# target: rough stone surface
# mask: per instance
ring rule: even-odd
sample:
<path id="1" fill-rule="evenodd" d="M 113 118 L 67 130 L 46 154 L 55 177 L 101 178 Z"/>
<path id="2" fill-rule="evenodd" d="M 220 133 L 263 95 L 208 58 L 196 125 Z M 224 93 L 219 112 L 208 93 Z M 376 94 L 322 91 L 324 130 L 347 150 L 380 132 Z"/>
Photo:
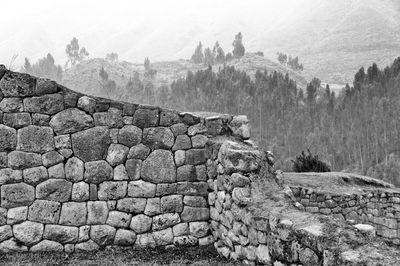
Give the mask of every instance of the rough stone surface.
<path id="1" fill-rule="evenodd" d="M 206 161 L 205 150 L 203 149 L 193 149 L 186 151 L 186 156 L 185 163 L 188 164 L 193 165 L 204 164 Z"/>
<path id="2" fill-rule="evenodd" d="M 105 181 L 112 180 L 113 176 L 113 169 L 106 161 L 102 160 L 98 161 L 94 161 L 85 163 L 85 169 L 84 178 L 86 182 L 91 183 L 98 184 Z"/>
<path id="3" fill-rule="evenodd" d="M 75 247 L 75 251 L 78 252 L 92 252 L 98 250 L 100 248 L 98 244 L 96 244 L 93 240 L 89 240 L 89 241 L 81 243 L 76 244 Z"/>
<path id="4" fill-rule="evenodd" d="M 115 235 L 114 243 L 115 245 L 126 246 L 131 246 L 135 243 L 136 239 L 136 234 L 133 232 L 129 230 L 122 229 L 118 229 Z"/>
<path id="5" fill-rule="evenodd" d="M 188 223 L 180 223 L 173 226 L 173 233 L 175 237 L 179 236 L 188 235 L 190 233 Z"/>
<path id="6" fill-rule="evenodd" d="M 208 207 L 208 204 L 205 198 L 201 196 L 185 196 L 183 199 L 184 204 L 188 206 L 195 207 Z"/>
<path id="7" fill-rule="evenodd" d="M 108 210 L 107 203 L 104 201 L 89 201 L 87 204 L 88 213 L 87 224 L 91 225 L 100 224 L 105 224 L 106 220 L 108 216 Z"/>
<path id="8" fill-rule="evenodd" d="M 166 183 L 162 184 L 157 184 L 156 192 L 156 196 L 163 196 L 167 195 L 176 194 L 177 190 L 177 184 L 175 183 Z"/>
<path id="9" fill-rule="evenodd" d="M 161 198 L 161 212 L 166 213 L 178 213 L 182 212 L 183 208 L 183 196 L 181 195 L 168 195 L 170 196 L 165 196 Z"/>
<path id="10" fill-rule="evenodd" d="M 84 225 L 86 224 L 87 212 L 86 203 L 84 202 L 67 202 L 62 204 L 62 206 L 59 224 L 66 225 L 79 226 Z"/>
<path id="11" fill-rule="evenodd" d="M 8 113 L 23 112 L 24 110 L 22 100 L 21 98 L 4 98 L 4 99 L 0 101 L 0 110 L 4 112 L 4 113 Z"/>
<path id="12" fill-rule="evenodd" d="M 173 134 L 169 128 L 163 127 L 157 127 L 153 128 L 145 128 L 143 131 L 143 142 L 144 144 L 152 149 L 170 149 L 174 144 L 174 138 Z"/>
<path id="13" fill-rule="evenodd" d="M 183 181 L 196 181 L 197 178 L 196 174 L 196 170 L 195 166 L 191 165 L 184 165 L 180 167 L 178 167 L 177 172 L 177 180 L 178 182 Z"/>
<path id="14" fill-rule="evenodd" d="M 114 238 L 116 231 L 116 229 L 111 226 L 107 225 L 93 225 L 90 231 L 90 235 L 91 239 L 99 245 L 102 246 L 108 245 L 113 243 Z"/>
<path id="15" fill-rule="evenodd" d="M 13 208 L 8 210 L 7 215 L 7 224 L 14 224 L 22 222 L 26 220 L 27 220 L 28 208 L 27 206 L 22 206 L 24 207 L 19 207 Z"/>
<path id="16" fill-rule="evenodd" d="M 185 151 L 181 150 L 179 150 L 175 152 L 175 158 L 174 156 L 175 163 L 177 167 L 182 166 L 185 162 Z"/>
<path id="17" fill-rule="evenodd" d="M 17 240 L 13 238 L 11 239 L 10 239 L 0 243 L 0 252 L 4 253 L 19 252 L 24 252 L 28 251 L 28 247 L 21 245 L 21 242 L 17 241 Z"/>
<path id="18" fill-rule="evenodd" d="M 57 225 L 49 224 L 50 225 L 46 225 L 43 236 L 43 238 L 49 240 L 56 241 L 63 244 L 72 243 L 76 243 L 78 239 L 79 228 L 72 226 Z"/>
<path id="19" fill-rule="evenodd" d="M 191 138 L 192 147 L 195 148 L 203 148 L 205 147 L 206 143 L 208 140 L 207 136 L 201 135 L 196 135 Z"/>
<path id="20" fill-rule="evenodd" d="M 144 128 L 157 126 L 158 124 L 159 117 L 159 113 L 158 109 L 143 108 L 139 108 L 135 113 L 134 115 L 133 124 L 134 125 L 140 128 Z"/>
<path id="21" fill-rule="evenodd" d="M 30 114 L 28 113 L 5 113 L 3 116 L 3 121 L 4 125 L 17 129 L 28 126 L 32 124 L 32 120 Z"/>
<path id="22" fill-rule="evenodd" d="M 45 240 L 44 240 L 31 247 L 30 250 L 32 252 L 61 252 L 64 250 L 63 245 L 55 241 Z"/>
<path id="23" fill-rule="evenodd" d="M 141 176 L 143 180 L 155 183 L 170 183 L 175 182 L 176 178 L 176 172 L 175 165 L 173 159 L 172 153 L 168 151 L 164 150 L 154 150 L 143 162 L 141 170 Z"/>
<path id="24" fill-rule="evenodd" d="M 130 228 L 138 234 L 144 233 L 150 230 L 150 229 L 152 225 L 152 218 L 148 216 L 141 214 L 140 214 L 132 217 L 130 225 Z"/>
<path id="25" fill-rule="evenodd" d="M 110 211 L 106 223 L 114 227 L 121 228 L 128 228 L 130 224 L 132 216 L 131 214 L 128 214 L 124 212 L 116 211 Z"/>
<path id="26" fill-rule="evenodd" d="M 94 125 L 92 117 L 84 112 L 78 109 L 74 108 L 70 108 L 60 112 L 53 116 L 50 121 L 50 125 L 56 133 L 58 135 L 68 134 L 73 133 L 87 129 Z"/>
<path id="27" fill-rule="evenodd" d="M 142 165 L 142 161 L 137 159 L 130 159 L 126 161 L 126 168 L 127 174 L 130 180 L 137 180 L 140 178 L 140 174 Z"/>
<path id="28" fill-rule="evenodd" d="M 108 161 L 111 166 L 116 166 L 116 165 L 125 163 L 129 150 L 129 148 L 123 145 L 119 144 L 111 144 L 108 149 L 108 152 L 106 160 Z"/>
<path id="29" fill-rule="evenodd" d="M 54 137 L 55 147 L 58 149 L 69 149 L 73 146 L 71 146 L 71 142 L 70 135 L 68 134 L 64 135 L 62 135 L 56 136 Z"/>
<path id="30" fill-rule="evenodd" d="M 49 127 L 42 127 L 31 125 L 18 130 L 17 137 L 17 149 L 23 151 L 28 152 L 43 153 L 55 149 L 53 135 L 53 130 Z"/>
<path id="31" fill-rule="evenodd" d="M 150 152 L 150 148 L 146 146 L 143 144 L 138 144 L 138 145 L 131 147 L 128 155 L 128 159 L 138 159 L 142 160 L 146 159 Z"/>
<path id="32" fill-rule="evenodd" d="M 149 216 L 153 216 L 161 213 L 160 206 L 160 198 L 150 198 L 146 200 L 148 201 L 147 202 L 146 207 L 144 213 L 145 214 Z"/>
<path id="33" fill-rule="evenodd" d="M 0 243 L 12 237 L 13 235 L 12 231 L 12 227 L 9 225 L 2 225 L 4 226 L 0 226 Z"/>
<path id="34" fill-rule="evenodd" d="M 23 172 L 20 170 L 14 170 L 10 168 L 3 168 L 5 169 L 0 169 L 0 185 L 6 184 L 13 183 L 21 182 L 23 178 Z"/>
<path id="35" fill-rule="evenodd" d="M 34 187 L 31 186 L 24 183 L 19 183 L 15 184 L 3 185 L 1 187 L 1 207 L 7 208 L 11 208 L 16 207 L 29 205 L 33 202 L 35 197 L 34 192 Z"/>
<path id="36" fill-rule="evenodd" d="M 50 167 L 64 161 L 64 157 L 57 152 L 55 151 L 50 151 L 42 155 L 42 161 L 44 166 L 46 167 Z"/>
<path id="37" fill-rule="evenodd" d="M 20 241 L 25 245 L 29 245 L 27 246 L 33 245 L 37 243 L 41 240 L 43 233 L 44 228 L 43 224 L 33 222 L 29 221 L 25 221 L 25 222 L 13 226 L 13 233 L 14 237 Z"/>
<path id="38" fill-rule="evenodd" d="M 209 218 L 209 209 L 207 208 L 197 208 L 195 207 L 185 206 L 181 215 L 181 218 L 182 222 L 204 221 L 207 221 Z"/>
<path id="39" fill-rule="evenodd" d="M 65 173 L 67 180 L 69 180 L 73 182 L 78 182 L 83 180 L 84 174 L 84 164 L 80 159 L 76 157 L 73 157 L 69 159 L 65 165 Z"/>
<path id="40" fill-rule="evenodd" d="M 127 193 L 127 182 L 125 181 L 105 181 L 99 185 L 98 196 L 99 200 L 113 200 L 120 199 L 125 197 Z"/>
<path id="41" fill-rule="evenodd" d="M 48 169 L 49 178 L 54 179 L 65 179 L 65 174 L 64 165 L 63 163 L 59 163 L 59 164 L 53 166 L 49 168 Z"/>
<path id="42" fill-rule="evenodd" d="M 117 205 L 116 209 L 125 212 L 138 214 L 136 213 L 143 213 L 145 209 L 147 200 L 144 198 L 124 198 L 117 201 Z"/>
<path id="43" fill-rule="evenodd" d="M 109 130 L 107 127 L 95 127 L 89 129 L 72 134 L 72 148 L 76 156 L 85 162 L 95 161 L 105 159 L 107 153 L 108 147 L 111 142 Z"/>
<path id="44" fill-rule="evenodd" d="M 8 162 L 9 166 L 13 169 L 23 169 L 41 166 L 42 162 L 42 160 L 40 154 L 33 153 L 20 151 L 13 151 L 8 154 Z"/>
<path id="45" fill-rule="evenodd" d="M 178 135 L 176 138 L 174 146 L 172 148 L 173 151 L 180 150 L 186 150 L 191 148 L 191 142 L 190 138 L 186 135 Z"/>
<path id="46" fill-rule="evenodd" d="M 84 182 L 77 182 L 79 183 L 74 183 L 72 187 L 72 200 L 75 201 L 85 201 L 89 200 L 89 195 L 90 197 L 89 190 L 89 184 L 88 184 Z"/>
<path id="47" fill-rule="evenodd" d="M 7 72 L 0 81 L 0 86 L 5 97 L 20 97 L 33 96 L 35 95 L 35 91 L 36 79 L 27 74 L 21 73 L 11 72 Z"/>
<path id="48" fill-rule="evenodd" d="M 170 228 L 169 228 L 159 231 L 152 232 L 156 245 L 161 246 L 166 246 L 164 245 L 172 244 L 174 239 L 172 229 Z"/>
<path id="49" fill-rule="evenodd" d="M 139 128 L 135 126 L 131 125 L 126 125 L 120 129 L 118 135 L 118 142 L 128 147 L 132 147 L 139 144 L 142 140 L 142 130 Z"/>
<path id="50" fill-rule="evenodd" d="M 194 236 L 198 238 L 204 237 L 208 235 L 210 230 L 210 227 L 208 222 L 191 222 L 190 224 L 189 222 L 190 234 L 190 235 Z"/>
<path id="51" fill-rule="evenodd" d="M 36 89 L 35 88 L 36 95 L 41 95 L 55 93 L 57 92 L 57 84 L 55 81 L 43 78 L 37 78 Z"/>
<path id="52" fill-rule="evenodd" d="M 128 175 L 128 173 L 125 166 L 122 163 L 114 168 L 114 173 L 113 180 L 121 181 L 130 179 L 129 178 Z"/>
<path id="53" fill-rule="evenodd" d="M 153 217 L 152 229 L 155 230 L 162 230 L 166 228 L 171 227 L 180 223 L 180 218 L 178 214 L 176 213 L 167 213 L 159 215 Z"/>
<path id="54" fill-rule="evenodd" d="M 128 196 L 131 197 L 135 197 L 139 198 L 142 197 L 147 198 L 151 198 L 155 196 L 156 189 L 156 185 L 152 183 L 143 181 L 141 180 L 137 180 L 139 181 L 133 181 L 129 182 L 128 187 Z"/>
<path id="55" fill-rule="evenodd" d="M 42 166 L 38 167 L 32 168 L 30 168 L 23 170 L 23 174 L 24 182 L 30 185 L 32 185 L 34 186 L 48 179 L 48 172 L 46 168 Z"/>
<path id="56" fill-rule="evenodd" d="M 96 105 L 96 101 L 92 98 L 85 96 L 83 96 L 79 98 L 77 105 L 77 107 L 85 111 L 90 114 L 93 114 L 95 110 Z"/>
<path id="57" fill-rule="evenodd" d="M 36 190 L 36 198 L 54 201 L 63 202 L 70 200 L 72 188 L 72 183 L 62 179 L 49 179 L 37 185 Z"/>
<path id="58" fill-rule="evenodd" d="M 64 99 L 62 95 L 60 94 L 47 94 L 49 95 L 45 95 L 37 97 L 25 98 L 23 102 L 24 104 L 24 108 L 26 112 L 36 113 L 40 113 L 50 115 L 56 114 L 64 109 Z"/>
<path id="59" fill-rule="evenodd" d="M 29 206 L 28 219 L 29 220 L 42 223 L 58 223 L 60 214 L 61 206 L 59 202 L 43 200 L 35 200 L 32 205 Z"/>
<path id="60" fill-rule="evenodd" d="M 32 115 L 32 124 L 38 126 L 49 126 L 50 118 L 50 116 L 48 115 L 36 113 L 35 113 L 33 114 Z"/>

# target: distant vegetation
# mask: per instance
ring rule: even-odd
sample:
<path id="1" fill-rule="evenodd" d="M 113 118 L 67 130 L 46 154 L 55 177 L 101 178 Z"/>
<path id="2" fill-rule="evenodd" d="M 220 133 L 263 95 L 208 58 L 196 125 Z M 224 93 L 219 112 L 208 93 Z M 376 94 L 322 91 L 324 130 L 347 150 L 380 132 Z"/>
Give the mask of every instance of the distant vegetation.
<path id="1" fill-rule="evenodd" d="M 290 54 L 289 56 L 283 53 L 278 52 L 277 54 L 278 56 L 278 60 L 281 64 L 286 65 L 293 69 L 293 70 L 302 71 L 303 69 L 303 64 L 301 64 L 299 63 L 299 59 L 297 56 L 293 58 L 292 57 Z"/>
<path id="2" fill-rule="evenodd" d="M 326 162 L 321 161 L 318 157 L 318 155 L 313 155 L 308 149 L 308 154 L 306 154 L 303 150 L 300 155 L 296 156 L 295 160 L 293 160 L 293 171 L 296 172 L 331 172 L 330 168 Z"/>
<path id="3" fill-rule="evenodd" d="M 218 40 L 215 44 L 212 50 L 208 47 L 204 49 L 204 54 L 203 51 L 203 46 L 200 41 L 190 59 L 193 63 L 199 64 L 203 64 L 213 66 L 211 65 L 224 63 L 230 61 L 234 58 L 241 58 L 245 53 L 245 48 L 243 44 L 243 37 L 240 31 L 236 36 L 232 44 L 233 45 L 233 49 L 232 53 L 225 54 L 224 50 L 220 46 Z"/>

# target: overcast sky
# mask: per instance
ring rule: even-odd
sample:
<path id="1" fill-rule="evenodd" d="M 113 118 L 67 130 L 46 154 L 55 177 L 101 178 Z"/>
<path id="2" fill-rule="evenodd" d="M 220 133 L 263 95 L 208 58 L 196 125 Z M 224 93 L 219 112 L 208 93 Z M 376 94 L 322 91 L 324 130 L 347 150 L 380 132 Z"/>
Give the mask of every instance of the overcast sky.
<path id="1" fill-rule="evenodd" d="M 189 57 L 191 52 L 198 41 L 202 41 L 206 46 L 211 46 L 218 39 L 223 47 L 230 50 L 232 41 L 236 32 L 242 31 L 249 48 L 257 45 L 257 31 L 266 31 L 283 21 L 295 10 L 302 0 L 249 0 L 245 1 L 223 0 L 144 0 L 140 1 L 124 0 L 107 1 L 103 0 L 0 0 L 1 7 L 0 24 L 0 62 L 7 64 L 13 55 L 18 54 L 17 63 L 20 64 L 26 56 L 34 61 L 50 52 L 61 65 L 65 60 L 65 46 L 75 35 L 78 39 L 80 44 L 86 47 L 92 57 L 104 57 L 106 53 L 117 52 L 123 60 L 141 62 L 146 55 L 156 60 L 178 59 L 176 57 Z"/>

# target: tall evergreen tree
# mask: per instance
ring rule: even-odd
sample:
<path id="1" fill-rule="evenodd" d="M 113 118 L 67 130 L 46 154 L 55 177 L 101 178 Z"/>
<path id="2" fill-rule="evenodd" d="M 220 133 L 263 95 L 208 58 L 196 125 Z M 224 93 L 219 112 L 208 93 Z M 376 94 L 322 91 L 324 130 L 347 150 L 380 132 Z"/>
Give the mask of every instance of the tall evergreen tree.
<path id="1" fill-rule="evenodd" d="M 232 53 L 234 58 L 238 58 L 242 57 L 245 53 L 245 48 L 242 41 L 243 38 L 241 32 L 239 32 L 236 36 L 235 34 L 235 39 L 233 43 L 232 44 L 234 48 Z"/>

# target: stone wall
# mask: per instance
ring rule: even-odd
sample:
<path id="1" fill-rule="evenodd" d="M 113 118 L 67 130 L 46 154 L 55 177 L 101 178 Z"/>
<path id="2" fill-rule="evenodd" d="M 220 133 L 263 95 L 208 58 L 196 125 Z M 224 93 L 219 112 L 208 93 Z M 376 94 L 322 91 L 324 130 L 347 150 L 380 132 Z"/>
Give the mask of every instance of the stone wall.
<path id="1" fill-rule="evenodd" d="M 209 139 L 222 135 L 242 139 L 249 139 L 248 122 L 244 116 L 214 115 L 185 113 L 148 106 L 118 102 L 83 95 L 63 87 L 53 81 L 9 71 L 0 65 L 0 252 L 53 250 L 69 252 L 95 250 L 109 245 L 132 246 L 136 248 L 175 245 L 206 245 L 214 242 L 210 233 L 208 197 L 209 189 L 208 177 L 213 170 L 207 166 L 206 144 Z"/>
<path id="2" fill-rule="evenodd" d="M 301 204 L 299 207 L 308 212 L 325 214 L 326 215 L 332 215 L 341 219 L 352 220 L 356 222 L 367 223 L 373 225 L 376 229 L 377 235 L 389 240 L 395 244 L 400 244 L 400 192 L 389 189 L 375 189 L 370 191 L 351 194 L 349 195 L 325 193 L 319 193 L 311 189 L 299 187 L 292 187 L 291 189 L 297 201 Z"/>

